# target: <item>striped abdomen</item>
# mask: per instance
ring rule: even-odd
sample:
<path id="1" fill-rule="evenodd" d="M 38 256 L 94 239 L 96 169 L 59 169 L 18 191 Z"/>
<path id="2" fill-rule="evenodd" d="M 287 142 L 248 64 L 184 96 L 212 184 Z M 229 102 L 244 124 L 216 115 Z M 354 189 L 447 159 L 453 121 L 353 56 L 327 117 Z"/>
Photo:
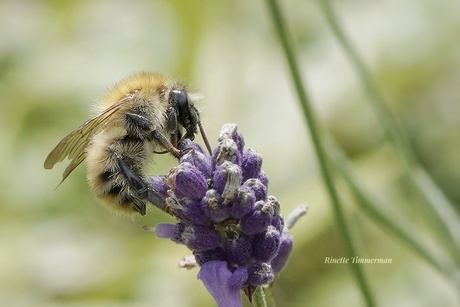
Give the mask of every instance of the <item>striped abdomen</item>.
<path id="1" fill-rule="evenodd" d="M 117 213 L 123 214 L 127 214 L 137 213 L 142 215 L 146 215 L 146 208 L 148 201 L 144 198 L 138 196 L 139 190 L 146 187 L 143 177 L 143 170 L 146 162 L 153 152 L 152 146 L 149 142 L 126 136 L 121 137 L 116 135 L 116 133 L 102 132 L 94 137 L 87 151 L 87 162 L 88 168 L 87 177 L 90 185 L 97 198 L 107 207 Z M 137 182 L 129 175 L 135 173 Z M 132 173 L 126 172 L 127 167 Z"/>

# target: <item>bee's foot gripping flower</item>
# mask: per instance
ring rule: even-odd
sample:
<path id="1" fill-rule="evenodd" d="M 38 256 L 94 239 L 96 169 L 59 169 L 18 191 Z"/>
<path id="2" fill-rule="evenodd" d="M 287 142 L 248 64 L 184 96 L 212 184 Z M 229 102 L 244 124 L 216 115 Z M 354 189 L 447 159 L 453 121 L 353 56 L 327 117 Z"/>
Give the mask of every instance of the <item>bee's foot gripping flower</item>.
<path id="1" fill-rule="evenodd" d="M 207 155 L 199 145 L 188 140 L 181 143 L 181 148 L 193 148 L 181 158 L 178 166 L 173 168 L 167 176 L 157 176 L 152 178 L 154 188 L 166 201 L 166 211 L 179 220 L 177 224 L 159 224 L 155 228 L 158 237 L 170 239 L 175 242 L 186 245 L 194 254 L 196 263 L 201 267 L 198 277 L 203 283 L 220 306 L 241 306 L 240 290 L 244 290 L 248 293 L 257 286 L 273 283 L 274 275 L 281 271 L 287 262 L 294 241 L 280 212 L 280 204 L 274 196 L 267 195 L 268 185 L 268 178 L 261 169 L 262 157 L 256 152 L 250 149 L 244 150 L 244 140 L 234 124 L 225 124 L 221 131 L 217 146 L 211 156 Z M 307 208 L 303 207 L 294 214 L 299 216 L 305 213 Z"/>

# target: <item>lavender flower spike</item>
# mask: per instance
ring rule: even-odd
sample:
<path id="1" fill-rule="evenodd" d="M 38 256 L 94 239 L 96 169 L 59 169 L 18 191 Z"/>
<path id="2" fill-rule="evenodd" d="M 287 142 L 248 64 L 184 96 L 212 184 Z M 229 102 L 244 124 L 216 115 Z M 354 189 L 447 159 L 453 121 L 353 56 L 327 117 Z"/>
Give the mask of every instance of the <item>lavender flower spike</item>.
<path id="1" fill-rule="evenodd" d="M 216 147 L 210 156 L 197 144 L 188 139 L 181 141 L 179 149 L 189 149 L 188 153 L 181 157 L 179 164 L 171 170 L 168 176 L 152 177 L 152 183 L 158 194 L 165 198 L 166 207 L 164 211 L 177 218 L 177 224 L 161 224 L 156 226 L 156 232 L 159 237 L 169 239 L 176 243 L 185 245 L 193 252 L 196 262 L 201 268 L 198 276 L 220 307 L 242 307 L 240 295 L 242 289 L 251 299 L 254 288 L 272 283 L 276 274 L 280 272 L 286 264 L 293 247 L 293 240 L 289 230 L 298 218 L 306 212 L 306 207 L 299 208 L 286 223 L 281 213 L 280 203 L 275 197 L 268 194 L 268 179 L 262 168 L 262 156 L 252 149 L 245 149 L 245 140 L 235 124 L 225 124 L 222 128 Z"/>

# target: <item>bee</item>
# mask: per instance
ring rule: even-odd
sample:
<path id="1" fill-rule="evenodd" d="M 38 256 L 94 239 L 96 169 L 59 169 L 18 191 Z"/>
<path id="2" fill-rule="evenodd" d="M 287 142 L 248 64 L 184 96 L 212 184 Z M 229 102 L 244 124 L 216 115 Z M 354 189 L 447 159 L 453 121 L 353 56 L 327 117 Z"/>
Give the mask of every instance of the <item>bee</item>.
<path id="1" fill-rule="evenodd" d="M 178 159 L 189 149 L 177 149 L 182 139 L 194 139 L 198 127 L 208 151 L 211 150 L 200 120 L 200 115 L 195 105 L 200 96 L 190 92 L 180 83 L 155 73 L 143 72 L 127 78 L 114 86 L 97 106 L 97 114 L 63 138 L 49 154 L 44 163 L 44 169 L 52 169 L 55 164 L 62 161 L 67 157 L 71 160 L 64 172 L 61 184 L 77 166 L 87 159 L 87 180 L 97 199 L 108 208 L 119 214 L 138 215 L 146 215 L 146 206 L 149 202 L 164 210 L 166 205 L 164 199 L 152 189 L 144 173 L 148 161 L 156 153 L 170 153 Z"/>

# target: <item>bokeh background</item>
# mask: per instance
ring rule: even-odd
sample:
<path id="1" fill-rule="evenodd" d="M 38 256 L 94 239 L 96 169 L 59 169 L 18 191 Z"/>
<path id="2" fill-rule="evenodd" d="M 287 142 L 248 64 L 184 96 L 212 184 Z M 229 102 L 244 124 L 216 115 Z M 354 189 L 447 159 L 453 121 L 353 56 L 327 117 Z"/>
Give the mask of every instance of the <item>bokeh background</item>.
<path id="1" fill-rule="evenodd" d="M 69 1 L 0 0 L 0 306 L 214 306 L 212 299 L 196 276 L 197 272 L 176 268 L 180 257 L 189 254 L 185 247 L 158 238 L 141 227 L 173 220 L 158 210 L 151 210 L 147 216 L 133 221 L 113 215 L 97 204 L 86 183 L 84 167 L 80 167 L 57 189 L 65 163 L 48 172 L 42 166 L 46 156 L 62 137 L 85 121 L 90 115 L 91 105 L 116 81 L 137 71 L 158 71 L 185 81 L 205 97 L 201 105 L 204 126 L 213 145 L 223 123 L 234 122 L 244 134 L 247 146 L 257 150 L 264 158 L 263 168 L 270 178 L 270 192 L 280 200 L 285 215 L 302 202 L 310 205 L 309 213 L 292 230 L 296 244 L 289 264 L 274 284 L 274 294 L 279 306 L 362 306 L 363 300 L 349 268 L 343 265 L 325 264 L 325 257 L 346 257 L 341 235 L 337 229 L 328 197 L 325 193 L 304 120 L 301 114 L 283 55 L 264 1 L 93 0 Z M 403 125 L 418 159 L 453 204 L 458 214 L 460 198 L 460 102 L 460 3 L 450 0 L 385 0 L 379 1 L 343 0 L 333 2 L 347 32 L 368 65 L 386 100 Z M 401 165 L 385 138 L 354 69 L 332 35 L 316 1 L 286 0 L 281 2 L 297 47 L 306 84 L 323 128 L 327 128 L 347 155 L 364 185 L 411 219 L 421 238 L 435 254 L 444 255 L 402 177 Z M 379 306 L 455 306 L 459 305 L 458 288 L 360 210 L 343 182 L 337 180 L 361 258 L 392 258 L 392 264 L 363 266 Z M 175 161 L 163 156 L 157 159 L 151 174 L 166 173 Z"/>

